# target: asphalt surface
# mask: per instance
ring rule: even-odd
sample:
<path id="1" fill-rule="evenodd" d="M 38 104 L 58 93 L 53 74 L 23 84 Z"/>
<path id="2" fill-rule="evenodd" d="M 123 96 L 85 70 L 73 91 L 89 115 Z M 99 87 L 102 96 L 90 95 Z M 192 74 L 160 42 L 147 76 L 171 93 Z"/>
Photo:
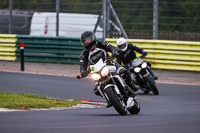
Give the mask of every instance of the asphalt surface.
<path id="1" fill-rule="evenodd" d="M 107 108 L 103 107 L 99 108 L 72 108 L 61 110 L 33 111 L 0 112 L 0 133 L 41 133 L 75 133 L 79 132 L 84 133 L 100 133 L 104 132 L 115 133 L 128 132 L 154 133 L 152 132 L 161 133 L 200 133 L 200 72 L 175 71 L 169 70 L 154 70 L 154 72 L 159 78 L 157 84 L 160 94 L 157 96 L 151 94 L 147 95 L 142 94 L 139 90 L 138 97 L 141 107 L 141 112 L 137 115 L 119 116 L 117 112 L 112 108 Z M 102 98 L 94 95 L 93 90 L 94 82 L 87 78 L 86 79 L 78 80 L 74 77 L 79 74 L 79 65 L 56 64 L 46 63 L 29 63 L 25 62 L 25 71 L 20 71 L 20 62 L 4 61 L 0 61 L 0 92 L 30 93 L 38 95 L 43 95 L 49 97 L 63 99 L 89 100 L 106 102 Z"/>
<path id="2" fill-rule="evenodd" d="M 44 111 L 28 111 L 6 112 L 0 112 L 0 132 L 3 133 L 56 133 L 79 133 L 77 132 L 86 133 L 100 133 L 104 132 L 115 133 L 120 133 L 124 132 L 131 133 L 135 132 L 148 133 L 154 133 L 152 132 L 161 133 L 199 133 L 200 129 L 200 85 L 189 85 L 169 84 L 157 83 L 160 94 L 157 96 L 151 94 L 145 95 L 138 92 L 138 97 L 141 107 L 141 112 L 137 115 L 131 115 L 121 116 L 112 108 L 107 108 L 103 107 L 99 108 L 54 110 Z M 73 77 L 41 75 L 35 74 L 29 74 L 9 72 L 4 72 L 0 71 L 0 92 L 32 93 L 39 95 L 43 95 L 55 98 L 68 99 L 78 99 L 102 101 L 105 101 L 99 97 L 98 97 L 93 94 L 93 81 L 86 79 L 78 80 Z"/>

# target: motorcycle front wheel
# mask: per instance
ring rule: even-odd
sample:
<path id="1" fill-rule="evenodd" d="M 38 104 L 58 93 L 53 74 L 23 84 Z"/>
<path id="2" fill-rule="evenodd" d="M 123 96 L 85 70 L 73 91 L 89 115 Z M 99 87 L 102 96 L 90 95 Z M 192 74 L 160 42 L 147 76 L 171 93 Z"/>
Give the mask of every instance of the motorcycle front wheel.
<path id="1" fill-rule="evenodd" d="M 125 106 L 124 104 L 123 106 L 124 102 L 118 95 L 114 90 L 112 87 L 108 87 L 105 91 L 109 99 L 113 106 L 120 115 L 126 115 L 127 114 L 127 110 Z"/>
<path id="2" fill-rule="evenodd" d="M 159 93 L 159 92 L 152 78 L 148 75 L 148 76 L 145 77 L 145 79 L 149 87 L 152 91 L 154 94 L 154 95 L 158 95 Z"/>

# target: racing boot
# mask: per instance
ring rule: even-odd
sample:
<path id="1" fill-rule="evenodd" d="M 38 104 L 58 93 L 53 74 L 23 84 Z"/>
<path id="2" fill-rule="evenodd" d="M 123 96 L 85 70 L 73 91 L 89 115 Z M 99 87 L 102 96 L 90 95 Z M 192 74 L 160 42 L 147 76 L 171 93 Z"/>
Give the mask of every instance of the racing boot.
<path id="1" fill-rule="evenodd" d="M 153 76 L 154 80 L 158 80 L 158 76 L 154 75 Z"/>
<path id="2" fill-rule="evenodd" d="M 112 106 L 111 102 L 106 100 L 107 103 L 106 108 L 108 108 Z"/>
<path id="3" fill-rule="evenodd" d="M 137 85 L 136 85 L 132 80 L 131 83 L 128 83 L 129 87 L 135 91 L 137 91 L 141 88 Z"/>
<path id="4" fill-rule="evenodd" d="M 148 61 L 146 61 L 148 65 L 148 69 L 150 73 L 154 79 L 154 80 L 158 80 L 158 76 L 155 75 L 152 70 L 151 63 Z"/>
<path id="5" fill-rule="evenodd" d="M 123 78 L 128 86 L 134 90 L 135 91 L 137 91 L 140 87 L 134 83 L 131 77 L 131 75 L 130 71 L 125 68 L 124 68 L 119 72 L 121 73 L 119 73 L 122 78 L 123 76 Z"/>
<path id="6" fill-rule="evenodd" d="M 151 74 L 154 79 L 154 80 L 158 80 L 158 76 L 157 76 L 153 73 L 152 69 L 149 69 L 150 74 Z"/>
<path id="7" fill-rule="evenodd" d="M 131 73 L 129 72 L 127 72 L 126 75 L 126 80 L 125 80 L 127 84 L 132 90 L 137 91 L 140 89 L 139 85 L 138 85 L 133 81 L 131 77 Z"/>
<path id="8" fill-rule="evenodd" d="M 127 96 L 130 97 L 135 97 L 136 96 L 135 92 L 131 89 L 133 88 L 130 88 L 127 84 L 126 86 Z"/>

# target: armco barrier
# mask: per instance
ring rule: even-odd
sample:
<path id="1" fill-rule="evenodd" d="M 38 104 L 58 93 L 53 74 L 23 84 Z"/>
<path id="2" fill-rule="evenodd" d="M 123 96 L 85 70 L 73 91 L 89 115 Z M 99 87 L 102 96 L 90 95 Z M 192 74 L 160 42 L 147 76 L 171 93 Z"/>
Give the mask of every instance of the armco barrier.
<path id="1" fill-rule="evenodd" d="M 157 40 L 147 40 L 131 39 L 127 39 L 128 43 L 132 43 L 148 52 L 148 54 L 146 58 L 144 59 L 151 61 L 153 68 L 166 69 L 180 70 L 195 71 L 200 71 L 200 42 L 179 41 Z M 112 44 L 112 45 L 116 46 L 116 40 L 118 39 L 113 39 L 107 38 L 106 40 Z M 138 56 L 140 55 L 138 54 L 137 54 Z"/>
<path id="2" fill-rule="evenodd" d="M 79 64 L 79 56 L 83 48 L 80 42 L 80 38 L 74 38 L 54 37 L 49 37 L 31 36 L 21 35 L 17 35 L 18 40 L 17 41 L 17 59 L 18 61 L 20 59 L 20 55 L 19 46 L 22 41 L 24 44 L 24 53 L 25 59 L 24 57 L 25 62 L 41 62 L 62 63 L 75 64 Z"/>
<path id="3" fill-rule="evenodd" d="M 30 36 L 26 35 L 18 35 L 0 34 L 0 60 L 7 60 L 16 61 L 14 60 L 20 61 L 20 50 L 19 46 L 22 41 L 24 44 L 24 48 L 25 62 L 33 62 L 60 63 L 75 64 L 79 64 L 79 56 L 83 48 L 80 42 L 80 38 L 51 37 Z M 151 61 L 153 68 L 166 69 L 179 70 L 196 71 L 200 71 L 200 42 L 175 41 L 153 40 L 145 40 L 131 39 L 127 39 L 128 43 L 132 43 L 148 52 L 148 56 L 144 59 Z M 116 46 L 116 39 L 107 38 L 106 40 L 112 44 L 112 45 Z"/>
<path id="4" fill-rule="evenodd" d="M 4 34 L 0 34 L 0 60 L 4 60 L 15 61 L 16 59 L 16 57 L 15 52 L 17 48 L 16 47 L 16 42 L 17 40 L 16 35 Z"/>

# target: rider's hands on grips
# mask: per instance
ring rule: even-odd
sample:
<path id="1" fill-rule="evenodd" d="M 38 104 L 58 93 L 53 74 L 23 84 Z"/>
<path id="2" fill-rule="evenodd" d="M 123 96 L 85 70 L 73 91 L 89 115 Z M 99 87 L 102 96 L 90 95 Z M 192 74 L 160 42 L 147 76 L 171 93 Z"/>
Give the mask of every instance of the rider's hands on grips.
<path id="1" fill-rule="evenodd" d="M 139 58 L 143 59 L 147 54 L 147 52 L 143 50 L 142 53 L 142 54 Z"/>
<path id="2" fill-rule="evenodd" d="M 143 58 L 145 57 L 143 55 L 138 58 L 144 59 Z"/>
<path id="3" fill-rule="evenodd" d="M 112 53 L 112 58 L 115 58 L 118 54 L 119 56 L 119 51 L 115 51 L 113 52 Z"/>

